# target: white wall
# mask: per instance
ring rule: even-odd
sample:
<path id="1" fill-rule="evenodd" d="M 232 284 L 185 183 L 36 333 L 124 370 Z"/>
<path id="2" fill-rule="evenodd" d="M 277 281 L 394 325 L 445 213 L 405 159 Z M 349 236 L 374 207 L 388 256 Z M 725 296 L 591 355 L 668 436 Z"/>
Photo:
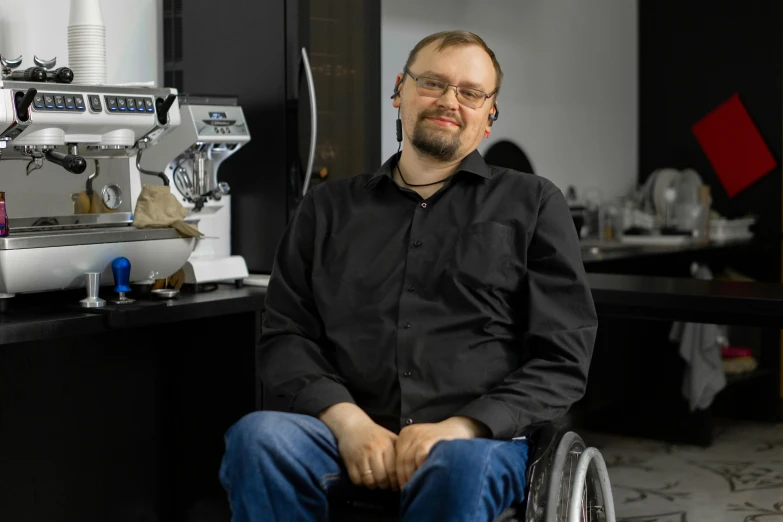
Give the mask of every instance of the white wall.
<path id="1" fill-rule="evenodd" d="M 487 0 L 481 2 L 462 0 L 382 0 L 382 155 L 384 161 L 398 149 L 394 130 L 396 114 L 389 99 L 396 74 L 401 71 L 410 50 L 424 36 L 441 30 L 462 29 L 471 31 L 482 37 L 496 54 L 505 75 L 499 100 L 500 116 L 489 139 L 478 149 L 483 152 L 496 139 L 509 139 L 518 143 L 530 158 L 536 173 L 550 179 L 564 191 L 568 185 L 575 185 L 581 195 L 585 189 L 599 189 L 604 200 L 625 194 L 635 185 L 637 166 L 638 102 L 637 59 L 637 3 L 632 0 Z"/>
<path id="2" fill-rule="evenodd" d="M 103 19 L 106 28 L 107 68 L 107 82 L 111 84 L 121 83 L 155 81 L 159 83 L 161 38 L 159 8 L 160 0 L 102 0 Z M 0 54 L 13 58 L 23 55 L 23 67 L 33 66 L 33 55 L 48 59 L 57 56 L 57 66 L 67 66 L 68 60 L 67 43 L 67 31 L 70 1 L 66 0 L 0 0 Z"/>

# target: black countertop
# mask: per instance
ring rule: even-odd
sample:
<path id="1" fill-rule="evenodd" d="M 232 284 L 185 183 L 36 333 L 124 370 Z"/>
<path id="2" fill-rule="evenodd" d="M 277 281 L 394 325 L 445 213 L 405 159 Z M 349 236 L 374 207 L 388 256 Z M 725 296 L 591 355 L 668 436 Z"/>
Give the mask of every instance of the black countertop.
<path id="1" fill-rule="evenodd" d="M 78 302 L 84 295 L 83 291 L 72 292 L 68 291 L 21 295 L 10 299 L 4 312 L 0 313 L 0 344 L 12 343 L 99 333 L 112 329 L 136 327 L 262 310 L 267 289 L 260 287 L 246 287 L 238 289 L 230 285 L 221 285 L 215 291 L 198 293 L 180 293 L 175 299 L 141 298 L 131 305 L 114 305 L 108 301 L 105 308 L 88 311 L 78 306 Z"/>
<path id="2" fill-rule="evenodd" d="M 713 281 L 678 278 L 606 274 L 588 274 L 588 279 L 599 314 L 621 317 L 738 325 L 783 327 L 783 285 L 770 283 Z"/>
<path id="3" fill-rule="evenodd" d="M 753 243 L 750 239 L 704 243 L 692 241 L 679 244 L 656 244 L 624 243 L 620 241 L 602 241 L 590 239 L 580 240 L 582 260 L 586 265 L 612 261 L 618 261 L 644 257 L 696 253 L 704 254 L 727 251 L 740 247 L 746 247 Z"/>
<path id="4" fill-rule="evenodd" d="M 262 287 L 246 287 L 238 289 L 226 284 L 213 291 L 193 294 L 181 293 L 175 300 L 139 299 L 135 304 L 121 306 L 108 303 L 105 309 L 86 311 L 77 305 L 84 292 L 55 292 L 44 294 L 21 295 L 11 299 L 8 309 L 0 314 L 0 344 L 12 343 L 98 333 L 113 329 L 131 328 L 240 313 L 262 311 L 266 290 Z M 783 284 L 704 281 L 692 279 L 591 273 L 588 279 L 600 316 L 758 326 L 783 327 Z"/>

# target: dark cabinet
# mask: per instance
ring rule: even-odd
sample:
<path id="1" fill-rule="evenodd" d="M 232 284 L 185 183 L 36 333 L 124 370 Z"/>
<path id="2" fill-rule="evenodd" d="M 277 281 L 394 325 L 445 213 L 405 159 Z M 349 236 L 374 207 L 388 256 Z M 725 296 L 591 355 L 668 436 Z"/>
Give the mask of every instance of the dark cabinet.
<path id="1" fill-rule="evenodd" d="M 222 165 L 219 175 L 232 189 L 232 253 L 244 256 L 251 273 L 271 273 L 275 248 L 306 187 L 376 169 L 380 163 L 380 2 L 357 0 L 264 0 L 260 2 L 221 0 L 219 10 L 208 0 L 165 0 L 164 5 L 164 82 L 184 93 L 236 96 L 246 115 L 252 141 Z"/>
<path id="2" fill-rule="evenodd" d="M 380 162 L 380 44 L 379 35 L 374 23 L 378 17 L 377 8 L 372 2 L 349 0 L 334 0 L 322 2 L 312 2 L 309 15 L 310 57 L 317 102 L 318 129 L 313 170 L 313 183 L 334 179 L 341 179 L 377 168 Z"/>

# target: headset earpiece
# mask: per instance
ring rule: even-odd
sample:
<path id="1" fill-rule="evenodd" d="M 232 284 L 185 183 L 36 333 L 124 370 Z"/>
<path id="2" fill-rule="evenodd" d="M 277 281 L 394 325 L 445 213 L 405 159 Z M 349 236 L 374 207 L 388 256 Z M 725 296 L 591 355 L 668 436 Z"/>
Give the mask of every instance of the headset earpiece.
<path id="1" fill-rule="evenodd" d="M 494 105 L 493 103 L 494 111 L 495 112 L 490 112 L 489 117 L 490 122 L 490 126 L 496 121 L 498 120 L 499 114 L 497 103 L 495 103 Z"/>
<path id="2" fill-rule="evenodd" d="M 398 96 L 399 96 L 400 92 L 399 91 L 400 82 L 397 82 L 394 87 L 394 90 L 392 96 L 389 98 L 393 99 Z"/>

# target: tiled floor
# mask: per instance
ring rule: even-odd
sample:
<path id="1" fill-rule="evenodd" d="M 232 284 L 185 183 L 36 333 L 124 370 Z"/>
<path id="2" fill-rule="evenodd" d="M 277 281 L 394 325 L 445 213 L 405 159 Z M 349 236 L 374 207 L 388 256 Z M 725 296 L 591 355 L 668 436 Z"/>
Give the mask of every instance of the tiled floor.
<path id="1" fill-rule="evenodd" d="M 600 449 L 609 467 L 618 521 L 637 522 L 768 522 L 783 521 L 783 424 L 759 424 L 732 422 L 721 424 L 712 447 L 706 448 L 580 432 L 587 443 Z"/>

